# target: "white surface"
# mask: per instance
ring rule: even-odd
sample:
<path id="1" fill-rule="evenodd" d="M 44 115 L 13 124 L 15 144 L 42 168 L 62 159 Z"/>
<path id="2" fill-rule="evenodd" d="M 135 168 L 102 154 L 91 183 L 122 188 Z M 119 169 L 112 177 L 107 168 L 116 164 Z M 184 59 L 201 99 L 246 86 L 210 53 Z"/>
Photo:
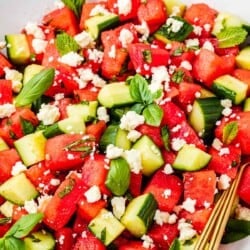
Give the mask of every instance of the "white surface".
<path id="1" fill-rule="evenodd" d="M 54 0 L 0 0 L 0 41 L 2 41 L 5 34 L 19 32 L 24 26 L 28 21 L 39 22 L 41 16 L 49 10 L 54 8 Z M 246 0 L 184 0 L 182 1 L 190 4 L 194 2 L 205 2 L 216 9 L 225 11 L 230 12 L 237 15 L 250 22 L 250 1 Z M 224 246 L 221 246 L 221 250 L 250 250 L 250 237 L 236 243 Z"/>

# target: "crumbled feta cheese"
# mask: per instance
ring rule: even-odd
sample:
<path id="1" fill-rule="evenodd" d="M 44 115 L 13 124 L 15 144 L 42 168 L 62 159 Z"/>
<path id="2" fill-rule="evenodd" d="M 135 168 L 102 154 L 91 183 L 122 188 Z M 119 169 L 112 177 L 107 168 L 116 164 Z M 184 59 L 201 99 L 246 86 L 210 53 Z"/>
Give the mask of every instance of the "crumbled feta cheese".
<path id="1" fill-rule="evenodd" d="M 52 198 L 54 196 L 50 195 L 44 194 L 46 195 L 39 196 L 37 200 L 38 202 L 38 210 L 40 211 L 44 211 L 44 210 L 48 203 Z"/>
<path id="2" fill-rule="evenodd" d="M 177 132 L 183 127 L 179 124 L 178 124 L 170 130 L 173 132 Z"/>
<path id="3" fill-rule="evenodd" d="M 74 160 L 75 158 L 74 154 L 70 153 L 67 154 L 67 159 L 70 160 Z"/>
<path id="4" fill-rule="evenodd" d="M 206 49 L 213 52 L 215 51 L 214 47 L 210 41 L 205 41 L 202 47 L 204 49 Z"/>
<path id="5" fill-rule="evenodd" d="M 185 210 L 191 213 L 194 213 L 195 211 L 196 200 L 194 200 L 188 197 L 184 202 L 183 202 L 181 207 Z"/>
<path id="6" fill-rule="evenodd" d="M 112 45 L 108 53 L 108 56 L 111 58 L 115 58 L 116 56 L 116 49 L 115 45 Z"/>
<path id="7" fill-rule="evenodd" d="M 219 151 L 219 156 L 227 155 L 230 154 L 230 151 L 228 147 L 222 147 Z"/>
<path id="8" fill-rule="evenodd" d="M 164 167 L 164 169 L 162 171 L 166 174 L 172 174 L 174 171 L 171 165 L 167 163 Z"/>
<path id="9" fill-rule="evenodd" d="M 114 214 L 116 218 L 120 219 L 124 213 L 125 211 L 126 205 L 125 207 L 126 199 L 127 198 L 121 197 L 115 197 L 111 199 L 111 203 L 113 210 L 113 214 Z"/>
<path id="10" fill-rule="evenodd" d="M 209 32 L 211 29 L 211 25 L 209 24 L 204 24 L 203 27 L 205 31 Z"/>
<path id="11" fill-rule="evenodd" d="M 227 107 L 222 110 L 222 115 L 226 116 L 230 116 L 232 114 L 233 110 L 230 108 Z"/>
<path id="12" fill-rule="evenodd" d="M 6 42 L 4 41 L 0 41 L 0 50 L 5 48 L 6 46 Z"/>
<path id="13" fill-rule="evenodd" d="M 180 15 L 181 11 L 180 7 L 178 6 L 174 6 L 173 5 L 172 10 L 171 16 L 176 16 Z"/>
<path id="14" fill-rule="evenodd" d="M 152 77 L 150 85 L 149 83 L 149 88 L 152 93 L 157 92 L 155 91 L 161 90 L 164 88 L 165 90 L 169 89 L 169 85 L 170 77 L 167 68 L 164 66 L 160 66 L 158 67 L 152 67 L 151 72 L 152 70 Z"/>
<path id="15" fill-rule="evenodd" d="M 12 113 L 13 114 L 16 110 L 16 109 L 14 105 L 9 103 L 4 104 L 0 105 L 0 118 L 10 117 Z"/>
<path id="16" fill-rule="evenodd" d="M 171 213 L 168 219 L 168 223 L 171 224 L 175 224 L 177 220 L 178 217 L 177 216 L 174 212 L 172 215 Z"/>
<path id="17" fill-rule="evenodd" d="M 99 76 L 98 74 L 95 74 L 93 75 L 92 84 L 96 87 L 102 88 L 105 84 L 106 86 L 106 81 Z"/>
<path id="18" fill-rule="evenodd" d="M 135 25 L 135 27 L 136 31 L 142 35 L 141 39 L 143 40 L 147 40 L 148 36 L 149 38 L 150 31 L 148 26 L 146 22 L 144 21 L 142 21 L 140 25 Z"/>
<path id="19" fill-rule="evenodd" d="M 187 39 L 186 38 L 185 43 L 188 48 L 193 47 L 198 47 L 199 45 L 199 40 L 196 38 L 192 39 Z"/>
<path id="20" fill-rule="evenodd" d="M 222 99 L 220 102 L 223 107 L 226 108 L 231 108 L 232 106 L 232 100 L 228 99 Z"/>
<path id="21" fill-rule="evenodd" d="M 161 211 L 158 209 L 157 209 L 154 216 L 154 219 L 156 223 L 157 224 L 161 226 L 165 223 L 167 223 L 170 215 L 169 214 L 168 212 Z"/>
<path id="22" fill-rule="evenodd" d="M 88 59 L 91 60 L 92 60 L 97 63 L 101 63 L 102 62 L 104 53 L 102 51 L 95 49 L 89 49 L 87 50 L 88 54 Z"/>
<path id="23" fill-rule="evenodd" d="M 211 205 L 212 204 L 206 201 L 204 201 L 204 204 L 203 204 L 206 209 L 210 207 Z"/>
<path id="24" fill-rule="evenodd" d="M 89 15 L 89 16 L 104 15 L 110 14 L 110 13 L 103 5 L 99 4 L 95 6 L 91 11 Z"/>
<path id="25" fill-rule="evenodd" d="M 59 93 L 55 94 L 54 98 L 56 102 L 57 101 L 64 99 L 64 93 Z"/>
<path id="26" fill-rule="evenodd" d="M 129 150 L 126 150 L 123 155 L 126 160 L 128 163 L 132 172 L 136 174 L 139 174 L 141 169 L 142 169 L 141 155 L 140 151 L 133 149 Z"/>
<path id="27" fill-rule="evenodd" d="M 171 196 L 172 190 L 170 189 L 165 189 L 163 192 L 162 196 L 166 199 L 167 199 Z"/>
<path id="28" fill-rule="evenodd" d="M 212 147 L 219 151 L 222 147 L 223 143 L 217 138 L 214 138 L 213 142 L 212 143 Z"/>
<path id="29" fill-rule="evenodd" d="M 106 157 L 109 159 L 114 159 L 119 157 L 122 156 L 123 153 L 123 149 L 115 146 L 113 144 L 109 144 L 106 149 Z"/>
<path id="30" fill-rule="evenodd" d="M 150 236 L 146 235 L 143 235 L 141 238 L 141 239 L 143 242 L 143 247 L 149 249 L 153 248 L 155 246 L 153 240 Z"/>
<path id="31" fill-rule="evenodd" d="M 131 130 L 127 135 L 127 139 L 133 142 L 134 142 L 141 137 L 141 133 L 139 131 L 135 130 Z"/>
<path id="32" fill-rule="evenodd" d="M 52 179 L 51 178 L 50 184 L 53 186 L 58 186 L 60 184 L 60 180 L 58 179 L 54 179 L 56 178 Z"/>
<path id="33" fill-rule="evenodd" d="M 33 200 L 28 200 L 30 201 L 25 201 L 24 205 L 24 209 L 30 214 L 35 213 L 37 213 L 38 207 L 37 203 Z"/>
<path id="34" fill-rule="evenodd" d="M 192 70 L 192 66 L 189 61 L 185 61 L 187 60 L 183 61 L 182 61 L 180 65 L 180 67 L 182 67 L 188 70 L 188 71 Z"/>
<path id="35" fill-rule="evenodd" d="M 127 48 L 128 45 L 133 42 L 134 38 L 134 37 L 132 33 L 132 32 L 127 29 L 123 28 L 120 32 L 118 39 L 121 43 L 123 48 Z"/>
<path id="36" fill-rule="evenodd" d="M 169 30 L 175 33 L 177 33 L 182 28 L 183 24 L 184 23 L 180 21 L 175 19 L 176 18 L 169 17 L 166 22 L 167 26 L 169 26 Z"/>
<path id="37" fill-rule="evenodd" d="M 179 240 L 184 241 L 192 239 L 197 233 L 193 228 L 191 224 L 187 222 L 183 219 L 179 220 L 178 224 L 178 228 L 180 232 L 179 239 Z"/>
<path id="38" fill-rule="evenodd" d="M 171 146 L 174 151 L 179 151 L 186 143 L 187 142 L 183 139 L 177 138 L 173 138 L 171 142 Z"/>
<path id="39" fill-rule="evenodd" d="M 77 34 L 77 35 L 74 36 L 74 39 L 78 45 L 82 48 L 84 48 L 88 47 L 92 45 L 94 41 L 90 34 L 88 32 L 84 31 L 81 31 L 83 32 Z"/>
<path id="40" fill-rule="evenodd" d="M 128 131 L 133 130 L 138 126 L 144 123 L 144 120 L 145 122 L 144 116 L 138 114 L 134 111 L 129 111 L 121 117 L 121 119 L 120 128 Z"/>
<path id="41" fill-rule="evenodd" d="M 202 27 L 195 25 L 193 25 L 193 30 L 194 34 L 198 35 L 196 36 L 201 36 L 202 32 Z"/>
<path id="42" fill-rule="evenodd" d="M 7 80 L 11 80 L 12 82 L 12 90 L 16 93 L 17 93 L 21 90 L 22 86 L 22 84 L 23 74 L 18 71 L 14 69 L 10 69 L 7 67 L 4 68 L 5 75 L 5 79 Z"/>
<path id="43" fill-rule="evenodd" d="M 84 58 L 82 56 L 75 52 L 72 51 L 64 55 L 63 56 L 58 58 L 58 61 L 64 64 L 66 64 L 72 67 L 76 67 L 80 65 L 83 62 Z"/>
<path id="44" fill-rule="evenodd" d="M 27 168 L 21 161 L 17 161 L 13 167 L 12 166 L 11 175 L 14 176 L 15 176 L 27 170 Z"/>
<path id="45" fill-rule="evenodd" d="M 37 24 L 32 22 L 28 22 L 25 27 L 26 28 L 24 28 L 27 34 L 29 35 L 33 35 L 35 37 L 33 38 L 41 39 L 45 39 L 45 35 L 43 31 Z"/>
<path id="46" fill-rule="evenodd" d="M 228 175 L 224 174 L 223 174 L 219 177 L 218 184 L 218 189 L 223 190 L 225 190 L 229 188 L 230 186 L 231 179 Z"/>
<path id="47" fill-rule="evenodd" d="M 110 119 L 109 114 L 108 116 L 107 109 L 105 107 L 101 106 L 102 107 L 98 107 L 97 112 L 97 116 L 98 120 L 102 120 L 106 122 L 108 122 Z"/>
<path id="48" fill-rule="evenodd" d="M 54 3 L 55 8 L 57 9 L 61 9 L 65 7 L 65 5 L 62 1 L 58 0 L 56 0 Z"/>
<path id="49" fill-rule="evenodd" d="M 44 125 L 50 125 L 54 123 L 58 120 L 60 116 L 60 112 L 58 107 L 54 105 L 50 104 L 42 104 L 40 109 L 38 113 L 37 114 L 37 118 L 41 121 L 42 121 Z"/>
<path id="50" fill-rule="evenodd" d="M 241 220 L 243 220 L 250 221 L 250 209 L 246 207 L 242 206 L 239 204 L 235 210 L 235 215 L 236 219 Z"/>
<path id="51" fill-rule="evenodd" d="M 95 185 L 94 185 L 88 189 L 84 194 L 84 195 L 89 203 L 93 203 L 100 200 L 101 198 L 101 193 L 99 187 Z"/>
<path id="52" fill-rule="evenodd" d="M 129 14 L 131 12 L 132 8 L 132 1 L 130 0 L 118 0 L 117 2 L 118 10 L 118 14 L 121 15 L 125 15 L 125 16 Z"/>
<path id="53" fill-rule="evenodd" d="M 43 53 L 45 52 L 47 44 L 48 44 L 48 41 L 42 39 L 34 38 L 32 41 L 32 46 L 35 52 L 36 53 L 38 54 Z"/>

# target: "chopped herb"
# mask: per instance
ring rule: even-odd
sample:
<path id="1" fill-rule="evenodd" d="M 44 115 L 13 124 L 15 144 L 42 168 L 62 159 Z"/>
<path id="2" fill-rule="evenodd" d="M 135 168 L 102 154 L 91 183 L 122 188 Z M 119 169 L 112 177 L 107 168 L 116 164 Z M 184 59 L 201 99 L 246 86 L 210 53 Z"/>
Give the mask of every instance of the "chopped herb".
<path id="1" fill-rule="evenodd" d="M 73 190 L 75 184 L 75 180 L 71 178 L 69 178 L 69 183 L 63 190 L 59 192 L 58 196 L 60 197 L 58 198 L 62 198 L 64 197 L 68 194 Z"/>
<path id="2" fill-rule="evenodd" d="M 18 138 L 16 134 L 11 130 L 10 129 L 9 134 L 11 139 L 17 139 Z"/>
<path id="3" fill-rule="evenodd" d="M 184 50 L 184 49 L 180 47 L 176 49 L 175 49 L 172 54 L 172 56 L 179 56 L 183 54 Z"/>
<path id="4" fill-rule="evenodd" d="M 10 222 L 11 221 L 11 217 L 6 217 L 4 218 L 0 218 L 0 225 L 6 224 Z"/>
<path id="5" fill-rule="evenodd" d="M 229 144 L 234 140 L 238 133 L 238 122 L 236 121 L 234 121 L 229 123 L 223 128 L 223 132 L 222 139 L 223 143 L 228 144 Z"/>
<path id="6" fill-rule="evenodd" d="M 150 64 L 151 62 L 152 64 L 152 55 L 151 50 L 145 50 L 141 53 L 143 54 L 143 59 L 145 62 Z"/>
<path id="7" fill-rule="evenodd" d="M 100 238 L 100 240 L 103 242 L 107 241 L 106 240 L 106 236 L 107 232 L 106 227 L 101 231 Z"/>
<path id="8" fill-rule="evenodd" d="M 163 126 L 161 129 L 161 135 L 164 145 L 165 149 L 168 151 L 170 151 L 170 139 L 169 130 L 167 126 Z"/>
<path id="9" fill-rule="evenodd" d="M 177 71 L 172 75 L 171 80 L 176 83 L 181 83 L 183 80 L 185 75 L 184 71 L 180 70 Z"/>
<path id="10" fill-rule="evenodd" d="M 35 131 L 35 127 L 33 125 L 30 121 L 26 120 L 21 117 L 20 119 L 21 123 L 22 130 L 25 136 L 26 135 L 32 133 Z"/>

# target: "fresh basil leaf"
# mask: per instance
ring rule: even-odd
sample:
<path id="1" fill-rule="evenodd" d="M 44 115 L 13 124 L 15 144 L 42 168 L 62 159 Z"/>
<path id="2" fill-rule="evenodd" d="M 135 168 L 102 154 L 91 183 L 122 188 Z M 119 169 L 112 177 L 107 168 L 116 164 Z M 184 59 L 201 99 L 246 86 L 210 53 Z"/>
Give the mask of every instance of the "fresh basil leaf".
<path id="1" fill-rule="evenodd" d="M 2 249 L 7 250 L 25 250 L 25 248 L 24 241 L 20 239 L 18 239 L 14 237 L 7 237 L 6 239 L 5 237 L 4 244 L 4 248 L 0 248 Z"/>
<path id="2" fill-rule="evenodd" d="M 133 99 L 137 102 L 147 104 L 149 104 L 153 102 L 153 97 L 151 92 L 148 87 L 148 83 L 145 78 L 138 74 L 136 74 L 133 78 L 129 80 L 130 84 L 129 86 L 130 90 L 130 94 Z"/>
<path id="3" fill-rule="evenodd" d="M 184 71 L 180 70 L 176 71 L 175 71 L 171 78 L 172 82 L 179 83 L 181 83 L 184 79 L 185 74 Z"/>
<path id="4" fill-rule="evenodd" d="M 238 122 L 236 121 L 232 121 L 234 122 L 231 122 L 227 124 L 226 125 L 223 129 L 222 142 L 225 144 L 229 144 L 234 140 L 238 133 Z"/>
<path id="5" fill-rule="evenodd" d="M 75 180 L 71 178 L 69 178 L 69 182 L 68 185 L 64 186 L 66 187 L 58 193 L 59 198 L 63 198 L 64 197 L 72 191 L 75 185 Z"/>
<path id="6" fill-rule="evenodd" d="M 137 114 L 141 114 L 143 110 L 145 107 L 145 105 L 140 103 L 137 103 L 133 105 L 130 109 L 131 111 L 135 111 Z"/>
<path id="7" fill-rule="evenodd" d="M 48 69 L 44 69 L 37 74 L 28 81 L 24 86 L 21 91 L 17 96 L 15 100 L 15 103 L 16 107 L 24 106 L 32 104 L 32 102 L 36 100 L 43 95 L 43 94 L 53 83 L 55 73 L 55 69 L 51 68 L 46 68 Z"/>
<path id="8" fill-rule="evenodd" d="M 3 217 L 5 218 L 0 218 L 0 225 L 3 225 L 9 223 L 11 221 L 11 217 Z"/>
<path id="9" fill-rule="evenodd" d="M 130 168 L 126 160 L 121 157 L 111 160 L 110 165 L 110 167 L 105 184 L 113 194 L 118 196 L 123 195 L 124 195 L 128 188 L 130 183 Z"/>
<path id="10" fill-rule="evenodd" d="M 3 237 L 4 238 L 0 238 L 0 249 L 4 249 L 5 238 Z"/>
<path id="11" fill-rule="evenodd" d="M 152 93 L 153 97 L 154 101 L 155 100 L 161 97 L 163 93 L 162 89 L 158 89 L 158 90 Z"/>
<path id="12" fill-rule="evenodd" d="M 143 115 L 147 124 L 153 126 L 159 126 L 163 117 L 163 112 L 161 108 L 156 104 L 153 103 L 153 104 L 148 105 L 143 111 Z"/>
<path id="13" fill-rule="evenodd" d="M 75 13 L 77 17 L 80 17 L 81 12 L 82 8 L 82 6 L 85 2 L 85 0 L 62 0 L 63 3 Z"/>
<path id="14" fill-rule="evenodd" d="M 172 56 L 180 56 L 184 53 L 184 49 L 180 47 L 176 49 L 175 49 L 172 54 Z"/>
<path id="15" fill-rule="evenodd" d="M 4 236 L 5 237 L 10 237 L 12 236 L 16 238 L 22 238 L 28 235 L 33 229 L 41 220 L 43 218 L 43 214 L 41 213 L 36 213 L 32 214 L 28 214 L 23 216 L 16 222 L 13 225 L 7 232 Z"/>
<path id="16" fill-rule="evenodd" d="M 65 33 L 61 33 L 56 36 L 56 44 L 57 50 L 58 50 L 60 55 L 62 56 L 68 53 L 74 51 L 72 52 L 77 52 L 79 50 L 79 46 L 78 45 L 72 36 L 71 36 L 64 32 Z"/>
<path id="17" fill-rule="evenodd" d="M 149 64 L 152 63 L 152 54 L 150 49 L 149 49 L 142 51 L 143 59 L 143 61 Z"/>
<path id="18" fill-rule="evenodd" d="M 168 151 L 170 151 L 170 137 L 169 130 L 167 126 L 163 126 L 162 128 L 161 126 L 161 135 L 164 145 L 165 149 Z"/>
<path id="19" fill-rule="evenodd" d="M 238 241 L 248 236 L 249 235 L 243 232 L 226 232 L 223 236 L 222 241 L 220 241 L 224 244 L 232 243 L 233 242 Z"/>
<path id="20" fill-rule="evenodd" d="M 240 44 L 244 42 L 246 38 L 248 33 L 247 32 L 244 28 L 240 27 L 228 27 L 217 34 L 216 36 L 218 39 L 220 49 L 221 48 L 226 48 L 235 46 Z"/>
<path id="21" fill-rule="evenodd" d="M 26 135 L 32 133 L 35 131 L 35 128 L 32 123 L 28 120 L 26 120 L 21 117 L 20 119 L 22 130 L 25 136 Z"/>
<path id="22" fill-rule="evenodd" d="M 176 238 L 172 243 L 170 246 L 169 250 L 179 250 L 181 246 L 181 244 L 178 238 Z"/>

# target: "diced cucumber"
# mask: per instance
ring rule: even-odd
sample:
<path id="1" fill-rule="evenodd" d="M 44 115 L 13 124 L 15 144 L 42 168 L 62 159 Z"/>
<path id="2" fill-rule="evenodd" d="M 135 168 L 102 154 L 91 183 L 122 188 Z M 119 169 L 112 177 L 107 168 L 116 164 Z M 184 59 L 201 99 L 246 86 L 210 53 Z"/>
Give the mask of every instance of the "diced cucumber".
<path id="1" fill-rule="evenodd" d="M 164 164 L 164 161 L 160 150 L 155 144 L 147 135 L 143 135 L 133 146 L 132 148 L 139 151 L 141 155 L 142 161 L 142 173 L 147 176 L 151 175 L 152 174 Z"/>
<path id="2" fill-rule="evenodd" d="M 113 214 L 109 211 L 105 209 L 101 209 L 101 210 L 95 218 L 91 220 L 88 226 L 88 227 L 93 234 L 103 242 L 106 247 L 108 245 L 113 241 L 123 232 L 125 228 Z"/>
<path id="3" fill-rule="evenodd" d="M 98 102 L 96 101 L 91 101 L 89 102 L 76 104 L 72 104 L 67 106 L 67 115 L 70 117 L 80 117 L 86 122 L 93 120 L 96 116 L 97 109 L 98 105 Z"/>
<path id="4" fill-rule="evenodd" d="M 212 88 L 216 95 L 222 98 L 229 99 L 236 105 L 241 103 L 246 97 L 248 86 L 247 84 L 230 75 L 224 75 L 214 80 L 212 87 Z"/>
<path id="5" fill-rule="evenodd" d="M 53 250 L 55 247 L 55 240 L 52 234 L 47 231 L 43 230 L 41 231 L 39 231 L 31 233 L 30 235 L 24 238 L 24 240 L 25 250 Z"/>
<path id="6" fill-rule="evenodd" d="M 18 152 L 22 160 L 26 166 L 29 166 L 39 162 L 45 159 L 45 149 L 46 139 L 42 131 L 39 131 L 34 133 L 26 135 L 19 139 L 14 142 L 14 145 Z"/>
<path id="7" fill-rule="evenodd" d="M 191 144 L 185 144 L 178 152 L 176 158 L 173 163 L 172 165 L 174 169 L 186 171 L 196 171 L 201 169 L 205 167 L 209 162 L 211 158 L 211 155 L 198 148 Z"/>
<path id="8" fill-rule="evenodd" d="M 213 130 L 215 126 L 216 121 L 218 121 L 221 116 L 221 111 L 222 113 L 223 108 L 220 103 L 220 99 L 219 99 L 215 97 L 209 97 L 207 98 L 196 99 L 193 104 L 192 110 L 189 114 L 189 120 L 191 125 L 195 130 L 204 140 L 208 141 L 213 138 L 211 138 L 213 134 Z"/>
<path id="9" fill-rule="evenodd" d="M 140 237 L 147 233 L 148 228 L 149 228 L 153 221 L 154 215 L 157 207 L 157 203 L 154 197 L 151 193 L 147 193 L 139 196 L 131 200 L 127 207 L 124 214 L 121 219 L 121 222 L 131 234 L 137 237 Z"/>
<path id="10" fill-rule="evenodd" d="M 84 134 L 86 129 L 85 124 L 82 118 L 80 117 L 75 116 L 71 116 L 71 117 L 66 118 L 46 128 L 43 132 L 44 136 L 47 138 L 53 137 L 53 136 L 65 133 L 66 134 Z"/>
<path id="11" fill-rule="evenodd" d="M 224 12 L 220 12 L 217 16 L 215 20 L 215 23 L 213 27 L 212 34 L 216 36 L 219 33 L 226 28 L 233 27 L 242 27 L 244 23 L 244 21 L 239 17 L 230 13 Z"/>
<path id="12" fill-rule="evenodd" d="M 13 210 L 14 204 L 11 202 L 7 200 L 8 201 L 6 201 L 0 206 L 0 210 L 1 214 L 2 214 L 6 217 L 12 217 Z"/>
<path id="13" fill-rule="evenodd" d="M 90 33 L 93 38 L 93 39 L 97 39 L 99 36 L 100 32 L 106 29 L 111 28 L 118 24 L 119 22 L 119 16 L 115 14 L 111 13 L 109 14 L 102 15 L 98 15 L 88 18 L 85 22 L 85 24 L 86 30 Z"/>
<path id="14" fill-rule="evenodd" d="M 7 51 L 8 57 L 11 61 L 12 63 L 20 65 L 23 65 L 28 63 L 31 55 L 28 42 L 26 37 L 25 34 L 20 34 L 22 33 L 18 34 L 9 34 L 5 36 L 5 39 L 7 43 Z"/>
<path id="15" fill-rule="evenodd" d="M 250 111 L 250 97 L 246 98 L 246 99 L 244 103 L 244 106 L 243 110 L 246 111 Z"/>
<path id="16" fill-rule="evenodd" d="M 9 147 L 5 141 L 4 142 L 3 138 L 0 137 L 0 151 L 2 151 L 8 149 L 9 149 Z"/>
<path id="17" fill-rule="evenodd" d="M 116 83 L 111 83 L 104 86 L 100 91 L 98 95 L 98 100 L 102 106 L 109 108 L 120 106 L 128 105 L 133 103 L 135 102 L 131 96 L 130 94 L 129 85 L 128 85 L 124 82 L 114 82 Z"/>
<path id="18" fill-rule="evenodd" d="M 236 64 L 239 68 L 246 69 L 250 70 L 250 46 L 246 46 L 248 47 L 243 48 L 236 57 Z"/>
<path id="19" fill-rule="evenodd" d="M 173 14 L 180 16 L 183 16 L 184 12 L 186 8 L 186 5 L 180 0 L 163 0 L 164 3 L 166 7 L 168 16 L 171 16 Z"/>
<path id="20" fill-rule="evenodd" d="M 38 193 L 35 187 L 34 186 L 26 176 L 23 172 L 21 174 L 11 177 L 0 186 L 0 195 L 4 197 L 7 200 L 13 203 L 20 205 L 24 205 L 25 201 L 31 200 L 37 197 Z"/>
<path id="21" fill-rule="evenodd" d="M 102 136 L 99 143 L 100 149 L 104 152 L 109 144 L 112 144 L 120 148 L 122 148 L 125 150 L 127 150 L 131 148 L 131 142 L 127 137 L 128 132 L 120 128 L 119 125 L 115 124 L 112 124 L 107 127 Z"/>
<path id="22" fill-rule="evenodd" d="M 157 39 L 162 41 L 165 42 L 169 40 L 174 41 L 180 41 L 180 42 L 184 41 L 193 30 L 193 26 L 186 21 L 182 17 L 176 16 L 169 17 L 174 20 L 172 24 L 171 22 L 168 26 L 168 23 L 164 24 L 158 29 L 154 35 Z M 178 32 L 172 31 L 174 25 L 173 23 L 175 22 L 179 22 L 181 27 L 179 31 Z"/>
<path id="23" fill-rule="evenodd" d="M 46 67 L 43 66 L 38 64 L 31 64 L 27 66 L 26 66 L 24 70 L 23 79 L 23 84 L 27 83 L 30 79 Z"/>
<path id="24" fill-rule="evenodd" d="M 199 98 L 216 97 L 214 96 L 216 95 L 212 92 L 204 88 L 201 88 L 200 93 L 200 97 Z"/>

